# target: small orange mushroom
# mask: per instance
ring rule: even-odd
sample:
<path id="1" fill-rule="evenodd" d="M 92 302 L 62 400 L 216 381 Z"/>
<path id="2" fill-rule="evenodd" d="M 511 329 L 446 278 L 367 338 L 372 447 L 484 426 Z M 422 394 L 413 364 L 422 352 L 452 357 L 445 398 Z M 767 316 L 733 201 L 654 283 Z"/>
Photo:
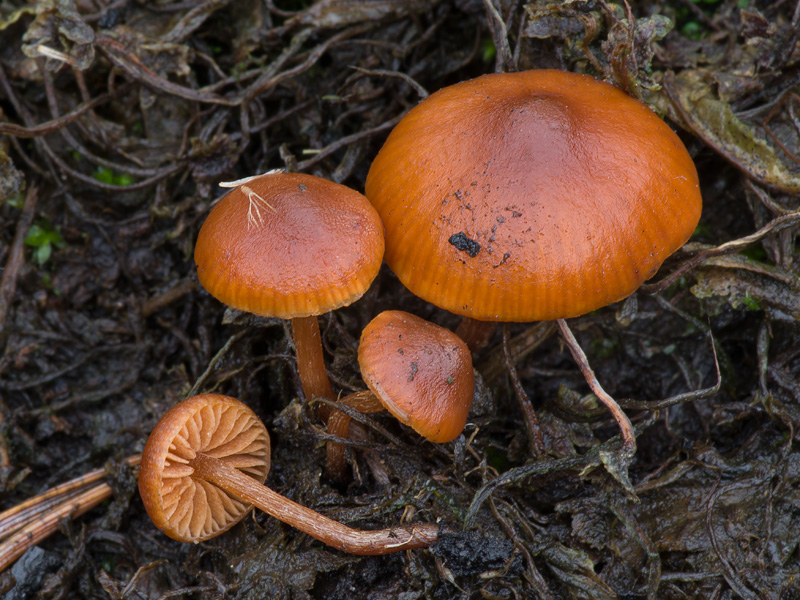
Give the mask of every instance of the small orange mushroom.
<path id="1" fill-rule="evenodd" d="M 358 351 L 358 359 L 362 376 L 369 388 L 391 414 L 432 442 L 443 443 L 453 440 L 461 433 L 465 425 L 473 397 L 474 379 L 471 355 L 463 341 L 449 330 L 403 311 L 385 311 L 373 319 L 363 330 Z"/>
<path id="2" fill-rule="evenodd" d="M 203 394 L 185 400 L 168 411 L 151 433 L 143 452 L 139 478 L 139 490 L 147 512 L 154 524 L 169 537 L 180 541 L 197 543 L 220 534 L 239 522 L 254 506 L 274 517 L 339 550 L 360 555 L 377 555 L 426 547 L 439 539 L 441 527 L 431 523 L 419 523 L 372 531 L 353 529 L 294 502 L 263 485 L 270 467 L 270 441 L 265 426 L 246 405 L 230 397 L 214 394 Z"/>
<path id="3" fill-rule="evenodd" d="M 210 294 L 228 306 L 258 315 L 291 319 L 301 382 L 307 400 L 316 397 L 335 398 L 325 369 L 317 316 L 350 304 L 362 296 L 376 276 L 382 262 L 384 249 L 383 226 L 377 213 L 364 196 L 345 186 L 309 175 L 273 172 L 245 180 L 222 199 L 209 214 L 199 233 L 194 254 L 200 282 Z"/>
<path id="4" fill-rule="evenodd" d="M 401 422 L 411 427 L 430 442 L 443 443 L 453 440 L 463 431 L 474 393 L 474 376 L 470 351 L 462 339 L 449 330 L 403 311 L 385 311 L 373 319 L 362 332 L 358 353 L 358 358 L 362 376 L 372 394 L 353 394 L 342 401 L 362 412 L 376 412 L 385 408 Z M 327 460 L 327 471 L 333 478 L 341 478 L 346 466 L 343 445 L 329 441 Z M 350 417 L 336 410 L 329 421 L 328 433 L 346 438 Z"/>

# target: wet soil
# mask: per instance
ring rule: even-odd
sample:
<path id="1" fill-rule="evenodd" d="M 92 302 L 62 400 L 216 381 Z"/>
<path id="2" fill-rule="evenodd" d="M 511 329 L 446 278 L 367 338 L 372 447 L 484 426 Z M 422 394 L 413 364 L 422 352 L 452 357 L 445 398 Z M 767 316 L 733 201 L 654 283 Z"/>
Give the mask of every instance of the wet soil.
<path id="1" fill-rule="evenodd" d="M 535 1 L 484 0 L 257 1 L 7 0 L 0 10 L 0 509 L 106 464 L 114 496 L 29 552 L 0 577 L 5 598 L 306 598 L 789 599 L 800 598 L 800 450 L 796 429 L 800 423 L 800 46 L 800 4 L 782 0 Z M 364 448 L 351 451 L 347 483 L 325 477 L 324 428 L 302 394 L 288 330 L 283 322 L 229 311 L 198 285 L 192 255 L 197 231 L 222 190 L 216 184 L 279 168 L 318 175 L 363 191 L 368 166 L 396 121 L 428 92 L 484 73 L 553 67 L 603 77 L 645 102 L 678 131 L 697 165 L 704 201 L 702 220 L 690 242 L 630 299 L 569 322 L 599 380 L 631 417 L 639 446 L 629 467 L 621 458 L 617 424 L 596 400 L 552 324 L 508 324 L 476 356 L 479 383 L 465 435 L 446 445 L 432 445 L 381 413 Z M 363 559 L 335 551 L 263 514 L 255 514 L 219 538 L 197 545 L 175 543 L 153 528 L 137 495 L 136 472 L 120 459 L 140 452 L 153 425 L 174 403 L 199 390 L 236 396 L 258 412 L 272 435 L 273 465 L 266 483 L 296 501 L 361 529 L 417 519 L 447 524 L 460 533 L 426 550 Z M 320 319 L 329 371 L 337 391 L 362 390 L 355 351 L 362 328 L 382 309 L 402 309 L 454 329 L 459 319 L 411 295 L 385 266 L 361 301 Z M 528 395 L 541 424 L 546 456 L 532 457 L 517 396 Z M 632 489 L 620 485 L 627 466 Z"/>

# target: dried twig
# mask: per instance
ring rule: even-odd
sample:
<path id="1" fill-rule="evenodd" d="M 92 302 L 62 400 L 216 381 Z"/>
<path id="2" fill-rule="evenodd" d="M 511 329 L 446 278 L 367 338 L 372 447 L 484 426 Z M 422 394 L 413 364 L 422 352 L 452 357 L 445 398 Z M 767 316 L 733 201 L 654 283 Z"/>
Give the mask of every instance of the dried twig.
<path id="1" fill-rule="evenodd" d="M 636 441 L 632 425 L 630 420 L 617 403 L 601 386 L 592 369 L 585 354 L 566 323 L 562 318 L 556 322 L 563 339 L 593 392 L 602 403 L 609 409 L 620 428 L 623 441 L 622 447 L 618 455 L 614 456 L 610 454 L 601 457 L 610 473 L 635 497 L 633 488 L 628 478 L 627 468 L 636 450 Z"/>
<path id="2" fill-rule="evenodd" d="M 45 492 L 16 505 L 0 513 L 0 540 L 5 539 L 22 527 L 38 519 L 54 507 L 72 499 L 84 492 L 109 474 L 107 468 L 101 468 L 49 489 Z M 134 467 L 141 462 L 141 455 L 134 455 L 123 460 L 129 465 Z"/>
<path id="3" fill-rule="evenodd" d="M 107 469 L 99 469 L 55 487 L 0 514 L 0 529 L 2 533 L 0 545 L 0 573 L 31 547 L 36 545 L 56 531 L 61 520 L 69 518 L 76 518 L 112 496 L 113 490 L 109 484 L 99 480 L 109 475 Z M 124 460 L 131 466 L 137 466 L 141 461 L 141 455 L 133 455 Z"/>
<path id="4" fill-rule="evenodd" d="M 31 127 L 27 127 L 5 122 L 0 122 L 0 133 L 19 138 L 33 138 L 49 134 L 57 131 L 72 122 L 92 109 L 109 101 L 113 97 L 107 93 L 99 96 L 79 106 L 65 115 L 59 117 Z"/>
<path id="5" fill-rule="evenodd" d="M 423 99 L 428 97 L 429 93 L 425 88 L 410 76 L 404 73 L 398 71 L 382 70 L 372 70 L 363 68 L 356 66 L 351 67 L 358 72 L 373 76 L 393 77 L 401 79 L 414 89 L 420 97 Z"/>
<path id="6" fill-rule="evenodd" d="M 0 338 L 4 337 L 7 333 L 5 326 L 5 321 L 16 291 L 18 274 L 24 262 L 24 241 L 32 224 L 37 204 L 38 192 L 36 187 L 31 186 L 27 192 L 22 214 L 18 222 L 17 227 L 0 284 Z"/>
<path id="7" fill-rule="evenodd" d="M 67 518 L 76 518 L 111 497 L 113 491 L 110 485 L 105 483 L 100 483 L 90 487 L 77 496 L 71 498 L 40 517 L 28 523 L 0 544 L 0 573 L 8 567 L 27 550 L 36 545 L 56 531 L 61 520 Z"/>
<path id="8" fill-rule="evenodd" d="M 780 216 L 772 220 L 753 234 L 727 242 L 716 247 L 703 250 L 685 261 L 671 273 L 658 282 L 641 286 L 640 291 L 647 294 L 655 294 L 662 291 L 674 283 L 681 277 L 709 258 L 736 252 L 745 248 L 761 240 L 770 233 L 777 232 L 800 223 L 800 211 L 794 211 Z"/>
<path id="9" fill-rule="evenodd" d="M 520 409 L 523 415 L 526 428 L 530 453 L 538 457 L 542 457 L 546 455 L 546 450 L 539 422 L 535 411 L 528 396 L 523 387 L 516 370 L 510 349 L 508 328 L 508 324 L 504 324 L 502 330 L 502 345 L 506 368 L 511 380 Z"/>

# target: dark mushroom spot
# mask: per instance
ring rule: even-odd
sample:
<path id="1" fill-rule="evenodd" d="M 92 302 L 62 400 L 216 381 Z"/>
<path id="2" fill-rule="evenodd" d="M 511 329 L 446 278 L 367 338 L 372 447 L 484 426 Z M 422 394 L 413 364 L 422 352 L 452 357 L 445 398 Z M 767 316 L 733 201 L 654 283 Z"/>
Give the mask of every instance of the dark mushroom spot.
<path id="1" fill-rule="evenodd" d="M 467 253 L 471 258 L 475 258 L 481 250 L 481 245 L 476 241 L 471 239 L 462 231 L 451 236 L 448 241 L 459 250 Z"/>

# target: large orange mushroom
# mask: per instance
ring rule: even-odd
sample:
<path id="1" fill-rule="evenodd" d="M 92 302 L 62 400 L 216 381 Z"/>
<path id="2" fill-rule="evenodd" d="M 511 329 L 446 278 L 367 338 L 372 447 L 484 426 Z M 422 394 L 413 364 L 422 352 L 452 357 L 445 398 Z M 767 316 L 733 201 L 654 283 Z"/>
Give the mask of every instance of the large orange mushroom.
<path id="1" fill-rule="evenodd" d="M 345 186 L 309 175 L 273 172 L 244 180 L 214 207 L 200 230 L 194 254 L 200 282 L 210 294 L 228 306 L 258 315 L 291 319 L 301 382 L 307 400 L 315 397 L 336 398 L 325 370 L 317 316 L 350 304 L 362 297 L 379 271 L 384 251 L 383 227 L 375 210 L 363 195 Z"/>
<path id="2" fill-rule="evenodd" d="M 701 199 L 695 166 L 678 136 L 647 107 L 612 85 L 588 76 L 551 69 L 488 75 L 447 87 L 426 98 L 397 124 L 370 168 L 365 193 L 384 221 L 386 240 L 385 261 L 410 291 L 440 307 L 475 320 L 524 322 L 575 317 L 627 297 L 658 270 L 663 261 L 689 238 L 700 217 Z"/>
<path id="3" fill-rule="evenodd" d="M 575 358 L 581 354 L 563 319 L 578 316 L 627 297 L 658 270 L 665 259 L 687 241 L 698 223 L 702 208 L 697 173 L 688 152 L 676 134 L 650 109 L 612 85 L 588 76 L 553 70 L 486 75 L 439 90 L 414 107 L 395 127 L 370 168 L 365 192 L 385 223 L 387 264 L 411 291 L 431 303 L 467 318 L 460 329 L 473 349 L 481 343 L 480 337 L 493 329 L 478 322 L 557 320 Z M 592 389 L 608 404 L 622 430 L 628 456 L 636 448 L 630 421 L 581 363 Z"/>

